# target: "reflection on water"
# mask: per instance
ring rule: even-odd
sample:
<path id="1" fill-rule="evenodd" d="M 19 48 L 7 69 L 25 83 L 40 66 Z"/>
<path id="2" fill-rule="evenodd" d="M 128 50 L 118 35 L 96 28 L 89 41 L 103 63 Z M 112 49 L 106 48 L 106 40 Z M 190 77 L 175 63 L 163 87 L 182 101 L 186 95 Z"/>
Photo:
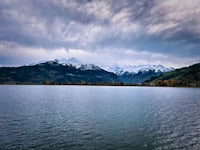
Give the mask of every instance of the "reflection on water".
<path id="1" fill-rule="evenodd" d="M 180 88 L 136 87 L 121 87 L 75 86 L 0 86 L 0 149 L 91 149 L 134 149 L 138 150 L 161 149 L 191 149 L 196 150 L 200 148 L 200 89 L 196 88 Z"/>

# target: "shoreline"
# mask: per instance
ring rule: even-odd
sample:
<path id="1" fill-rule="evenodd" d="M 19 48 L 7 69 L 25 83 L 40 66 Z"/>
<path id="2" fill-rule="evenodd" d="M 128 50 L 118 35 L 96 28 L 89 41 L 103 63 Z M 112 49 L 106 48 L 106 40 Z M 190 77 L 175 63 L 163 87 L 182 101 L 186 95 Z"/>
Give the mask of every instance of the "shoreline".
<path id="1" fill-rule="evenodd" d="M 161 88 L 163 87 L 178 88 L 200 88 L 200 87 L 196 86 L 161 86 L 145 85 L 134 85 L 126 84 L 120 85 L 104 84 L 105 85 L 99 84 L 0 84 L 0 86 L 8 85 L 13 86 L 19 86 L 17 85 L 22 86 L 99 86 L 110 87 L 108 86 L 113 87 L 157 87 Z"/>

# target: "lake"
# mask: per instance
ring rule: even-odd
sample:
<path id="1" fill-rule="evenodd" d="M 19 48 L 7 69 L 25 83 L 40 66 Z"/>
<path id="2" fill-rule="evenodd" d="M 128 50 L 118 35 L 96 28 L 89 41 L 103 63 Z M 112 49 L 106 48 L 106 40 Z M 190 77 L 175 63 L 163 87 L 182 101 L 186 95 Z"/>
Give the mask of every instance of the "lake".
<path id="1" fill-rule="evenodd" d="M 166 150 L 170 149 L 191 150 L 200 150 L 200 88 L 175 88 L 153 87 L 124 87 L 94 86 L 20 86 L 2 85 L 0 88 L 0 149 L 62 149 L 89 150 L 98 149 L 139 150 Z"/>

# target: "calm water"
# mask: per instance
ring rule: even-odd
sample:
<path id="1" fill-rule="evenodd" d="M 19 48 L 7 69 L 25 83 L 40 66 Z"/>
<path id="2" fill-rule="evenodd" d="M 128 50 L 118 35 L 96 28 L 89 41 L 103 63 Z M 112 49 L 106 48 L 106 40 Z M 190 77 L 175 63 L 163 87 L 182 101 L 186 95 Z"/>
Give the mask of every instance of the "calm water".
<path id="1" fill-rule="evenodd" d="M 136 87 L 121 87 L 75 86 L 0 86 L 0 149 L 75 149 L 79 150 L 86 149 L 117 149 L 121 150 L 125 149 L 142 150 L 161 149 L 200 150 L 200 88 L 170 88 Z"/>

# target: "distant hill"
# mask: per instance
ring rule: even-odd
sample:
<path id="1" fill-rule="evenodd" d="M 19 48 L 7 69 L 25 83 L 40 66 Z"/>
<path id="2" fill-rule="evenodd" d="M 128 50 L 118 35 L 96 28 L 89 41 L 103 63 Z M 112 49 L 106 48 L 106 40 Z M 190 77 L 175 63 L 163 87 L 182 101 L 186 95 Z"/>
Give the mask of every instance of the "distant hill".
<path id="1" fill-rule="evenodd" d="M 178 69 L 173 70 L 175 71 L 168 72 L 158 77 L 154 77 L 149 80 L 148 80 L 144 83 L 147 84 L 161 86 L 183 86 L 196 87 L 200 87 L 200 63 L 199 63 L 191 66 Z"/>
<path id="2" fill-rule="evenodd" d="M 1 67 L 0 70 L 0 84 L 76 84 L 97 83 L 110 83 L 119 82 L 117 75 L 113 73 L 108 72 L 94 65 L 84 66 L 79 67 L 81 68 L 77 68 L 71 65 L 64 65 L 59 63 L 55 61 L 50 61 L 46 62 L 33 65 L 28 66 L 14 67 Z"/>

